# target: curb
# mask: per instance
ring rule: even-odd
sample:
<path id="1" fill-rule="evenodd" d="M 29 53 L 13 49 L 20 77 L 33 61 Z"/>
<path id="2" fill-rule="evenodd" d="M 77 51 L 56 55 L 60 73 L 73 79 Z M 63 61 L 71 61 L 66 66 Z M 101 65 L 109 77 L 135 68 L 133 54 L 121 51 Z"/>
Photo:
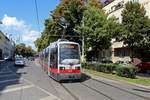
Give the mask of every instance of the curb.
<path id="1" fill-rule="evenodd" d="M 96 80 L 100 80 L 97 78 L 96 77 L 102 78 L 108 81 L 111 81 L 115 83 L 118 82 L 116 83 L 120 82 L 121 83 L 130 85 L 135 86 L 140 88 L 149 89 L 150 91 L 150 86 L 143 85 L 135 83 L 130 82 L 123 80 L 121 80 L 113 78 L 106 77 L 102 75 L 99 75 L 85 71 L 82 71 L 82 73 L 84 73 L 91 77 L 92 78 Z"/>

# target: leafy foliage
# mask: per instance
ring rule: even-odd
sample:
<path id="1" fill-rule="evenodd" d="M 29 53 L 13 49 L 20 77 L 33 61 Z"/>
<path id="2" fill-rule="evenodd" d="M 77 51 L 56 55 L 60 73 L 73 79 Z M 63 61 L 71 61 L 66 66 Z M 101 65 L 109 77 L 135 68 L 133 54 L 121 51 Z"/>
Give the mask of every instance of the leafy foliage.
<path id="1" fill-rule="evenodd" d="M 97 8 L 98 9 L 102 9 L 103 7 L 103 3 L 99 0 L 87 0 L 87 4 Z"/>
<path id="2" fill-rule="evenodd" d="M 136 78 L 136 73 L 138 72 L 138 68 L 134 66 L 117 66 L 116 69 L 117 75 L 120 76 L 130 78 Z"/>
<path id="3" fill-rule="evenodd" d="M 92 47 L 92 50 L 96 53 L 98 53 L 99 50 L 101 50 L 109 48 L 111 45 L 111 40 L 113 36 L 116 32 L 115 27 L 116 29 L 118 25 L 117 24 L 115 21 L 115 18 L 109 18 L 108 20 L 107 16 L 108 17 L 102 9 L 98 9 L 94 6 L 89 5 L 88 4 L 87 9 L 84 13 L 84 17 L 83 22 L 84 22 L 84 26 L 78 27 L 78 33 L 81 34 L 82 34 L 82 31 L 84 31 L 85 40 L 86 48 Z"/>
<path id="4" fill-rule="evenodd" d="M 132 78 L 132 79 L 136 78 L 136 73 L 138 72 L 138 68 L 134 66 L 120 66 L 113 64 L 109 64 L 95 63 L 91 63 L 85 62 L 87 63 L 82 63 L 82 67 L 87 69 L 94 70 L 100 72 L 108 73 L 115 74 L 122 77 Z"/>
<path id="5" fill-rule="evenodd" d="M 65 34 L 65 38 L 68 38 L 66 39 L 71 40 L 79 42 L 79 37 L 75 30 L 76 30 L 76 25 L 80 25 L 82 18 L 84 9 L 85 11 L 84 0 L 60 0 L 60 4 L 57 6 L 55 10 L 51 11 L 51 14 L 52 18 L 49 18 L 45 20 L 45 28 L 41 35 L 41 37 L 36 40 L 35 43 L 35 44 L 38 49 L 38 51 L 40 51 L 49 45 L 49 43 L 55 41 L 60 38 L 61 38 L 62 34 L 63 36 L 64 29 L 63 25 L 64 26 L 66 27 Z"/>
<path id="6" fill-rule="evenodd" d="M 149 18 L 145 15 L 146 13 L 146 12 L 143 6 L 142 7 L 139 3 L 130 1 L 131 2 L 126 3 L 125 8 L 122 12 L 122 25 L 124 30 L 122 32 L 122 37 L 119 39 L 123 40 L 124 44 L 126 44 L 132 49 L 134 48 L 132 47 L 144 48 L 148 47 L 150 42 L 150 19 L 147 19 Z"/>
<path id="7" fill-rule="evenodd" d="M 82 15 L 83 17 L 83 11 L 85 10 L 84 1 L 85 0 L 59 0 L 61 1 L 59 5 L 60 6 L 57 6 L 55 10 L 53 10 L 51 15 L 55 23 L 62 28 L 61 31 L 62 29 L 61 34 L 62 34 L 64 28 L 61 27 L 64 26 L 66 26 L 65 35 L 66 36 L 70 36 L 65 38 L 67 38 L 67 39 L 75 41 L 79 39 L 79 37 L 75 38 L 77 37 L 70 37 L 73 36 L 77 36 L 75 29 L 76 31 L 76 25 L 81 25 Z M 61 24 L 62 26 L 60 26 Z"/>
<path id="8" fill-rule="evenodd" d="M 65 33 L 65 38 L 67 38 L 69 40 L 75 41 L 79 43 L 81 43 L 83 29 L 84 31 L 85 38 L 88 40 L 85 40 L 86 47 L 92 47 L 93 50 L 96 49 L 96 51 L 104 49 L 107 49 L 111 44 L 111 39 L 115 31 L 116 25 L 115 21 L 114 23 L 114 18 L 107 19 L 107 16 L 102 9 L 103 5 L 99 0 L 60 0 L 60 4 L 57 6 L 55 10 L 51 11 L 51 14 L 52 18 L 49 18 L 45 20 L 45 28 L 41 35 L 41 37 L 36 40 L 35 43 L 35 44 L 38 49 L 38 51 L 40 51 L 49 45 L 49 43 L 55 41 L 59 38 L 60 38 L 64 31 Z M 82 25 L 84 21 L 85 26 L 83 28 Z M 84 19 L 83 17 L 84 14 Z M 64 29 L 65 26 L 65 31 Z"/>
<path id="9" fill-rule="evenodd" d="M 36 53 L 32 48 L 31 46 L 26 47 L 25 44 L 21 43 L 21 44 L 16 45 L 16 55 L 22 55 L 23 57 L 28 56 L 32 56 L 36 54 Z"/>

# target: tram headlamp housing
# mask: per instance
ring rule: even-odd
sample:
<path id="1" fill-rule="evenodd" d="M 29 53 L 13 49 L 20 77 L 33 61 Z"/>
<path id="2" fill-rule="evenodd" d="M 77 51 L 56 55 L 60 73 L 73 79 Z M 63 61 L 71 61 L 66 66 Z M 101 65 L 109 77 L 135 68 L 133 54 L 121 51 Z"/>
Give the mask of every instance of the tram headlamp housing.
<path id="1" fill-rule="evenodd" d="M 65 70 L 65 67 L 60 67 L 60 70 Z"/>

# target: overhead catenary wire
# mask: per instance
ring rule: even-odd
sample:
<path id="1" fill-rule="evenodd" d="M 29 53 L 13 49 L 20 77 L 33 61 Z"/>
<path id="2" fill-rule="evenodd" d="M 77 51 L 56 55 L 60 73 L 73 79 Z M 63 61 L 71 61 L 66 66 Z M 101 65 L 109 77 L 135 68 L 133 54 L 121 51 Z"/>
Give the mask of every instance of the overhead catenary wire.
<path id="1" fill-rule="evenodd" d="M 39 16 L 38 9 L 37 2 L 38 1 L 34 0 L 35 2 L 35 7 L 37 20 L 37 26 L 40 33 L 40 27 L 39 20 Z"/>

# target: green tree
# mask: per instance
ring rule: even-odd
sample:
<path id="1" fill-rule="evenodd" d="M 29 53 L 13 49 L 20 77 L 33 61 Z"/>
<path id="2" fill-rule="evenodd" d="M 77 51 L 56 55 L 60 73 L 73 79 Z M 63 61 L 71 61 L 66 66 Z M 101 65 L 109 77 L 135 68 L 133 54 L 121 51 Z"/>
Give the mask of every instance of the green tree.
<path id="1" fill-rule="evenodd" d="M 76 32 L 75 31 L 76 25 L 80 25 L 81 23 L 83 11 L 85 9 L 84 4 L 84 0 L 60 0 L 60 4 L 57 6 L 55 10 L 51 11 L 52 15 L 51 13 L 52 18 L 50 18 L 46 19 L 44 25 L 45 23 L 45 28 L 41 34 L 41 37 L 39 38 L 34 42 L 36 47 L 38 48 L 38 51 L 40 51 L 45 48 L 50 44 L 50 42 L 56 41 L 57 39 L 61 38 L 61 35 L 63 35 L 64 29 L 62 26 L 66 26 L 65 37 L 66 38 L 70 40 L 75 40 L 73 41 L 79 40 L 79 37 L 70 37 L 73 36 L 77 36 Z"/>
<path id="2" fill-rule="evenodd" d="M 84 10 L 85 10 L 84 0 L 60 0 L 60 2 L 59 6 L 57 6 L 55 10 L 53 10 L 51 15 L 53 19 L 57 26 L 58 25 L 60 27 L 61 27 L 61 34 L 63 34 L 63 29 L 65 28 L 62 28 L 62 26 L 66 26 L 65 35 L 67 39 L 76 41 L 77 40 L 80 38 L 76 37 L 78 38 L 74 37 L 70 37 L 71 36 L 77 36 L 76 32 L 75 29 L 76 31 L 76 26 L 79 25 L 81 25 L 81 22 Z M 69 37 L 67 37 L 68 35 Z"/>
<path id="3" fill-rule="evenodd" d="M 99 0 L 87 0 L 87 4 L 90 5 L 99 9 L 102 9 L 103 7 L 103 3 Z"/>
<path id="4" fill-rule="evenodd" d="M 17 44 L 16 47 L 16 55 L 22 55 L 23 57 L 28 56 L 34 56 L 36 53 L 32 48 L 31 46 L 25 47 L 27 46 L 23 43 L 19 44 Z"/>
<path id="5" fill-rule="evenodd" d="M 16 45 L 16 54 L 19 55 L 25 56 L 25 44 L 23 43 Z"/>
<path id="6" fill-rule="evenodd" d="M 53 17 L 51 18 L 46 19 L 44 25 L 45 23 L 45 28 L 41 34 L 41 37 L 39 38 L 34 42 L 36 47 L 38 48 L 38 51 L 40 51 L 49 45 L 51 41 L 52 42 L 55 41 L 60 38 L 64 33 L 64 36 L 66 39 L 78 42 L 81 42 L 80 34 L 79 34 L 76 32 L 77 28 L 77 26 L 81 26 L 82 24 L 81 20 L 83 19 L 83 12 L 85 11 L 86 7 L 86 3 L 90 4 L 97 7 L 97 8 L 101 9 L 103 5 L 102 4 L 99 0 L 60 0 L 60 4 L 57 6 L 55 10 L 51 11 L 51 15 Z M 64 26 L 66 27 L 64 31 Z"/>
<path id="7" fill-rule="evenodd" d="M 150 46 L 148 45 L 150 41 L 150 34 L 149 36 L 150 30 L 150 21 L 146 15 L 145 16 L 146 12 L 143 6 L 142 6 L 137 2 L 133 2 L 131 1 L 126 3 L 125 8 L 122 12 L 122 24 L 124 31 L 122 31 L 122 37 L 120 39 L 131 48 L 132 54 L 132 59 L 133 57 L 133 51 L 135 47 L 141 48 L 142 47 L 147 47 L 147 45 Z"/>
<path id="8" fill-rule="evenodd" d="M 87 50 L 90 47 L 92 47 L 92 50 L 95 55 L 98 56 L 98 52 L 101 50 L 109 48 L 111 45 L 111 40 L 116 31 L 115 30 L 117 27 L 117 23 L 115 22 L 115 18 L 108 18 L 108 15 L 106 14 L 105 13 L 102 9 L 97 9 L 97 7 L 92 5 L 88 5 L 87 8 L 88 9 L 84 12 L 84 16 L 83 23 L 84 21 L 84 26 L 82 27 L 79 26 L 78 29 L 78 33 L 81 34 L 82 34 L 82 31 L 84 31 L 85 42 Z"/>
<path id="9" fill-rule="evenodd" d="M 38 52 L 42 50 L 51 44 L 49 43 L 55 41 L 59 38 L 61 38 L 60 34 L 61 36 L 60 32 L 61 34 L 62 29 L 63 28 L 61 28 L 55 23 L 54 22 L 52 18 L 47 18 L 49 19 L 46 19 L 44 24 L 45 26 L 45 28 L 41 34 L 41 37 L 39 38 L 34 42 L 36 47 L 38 48 Z"/>

